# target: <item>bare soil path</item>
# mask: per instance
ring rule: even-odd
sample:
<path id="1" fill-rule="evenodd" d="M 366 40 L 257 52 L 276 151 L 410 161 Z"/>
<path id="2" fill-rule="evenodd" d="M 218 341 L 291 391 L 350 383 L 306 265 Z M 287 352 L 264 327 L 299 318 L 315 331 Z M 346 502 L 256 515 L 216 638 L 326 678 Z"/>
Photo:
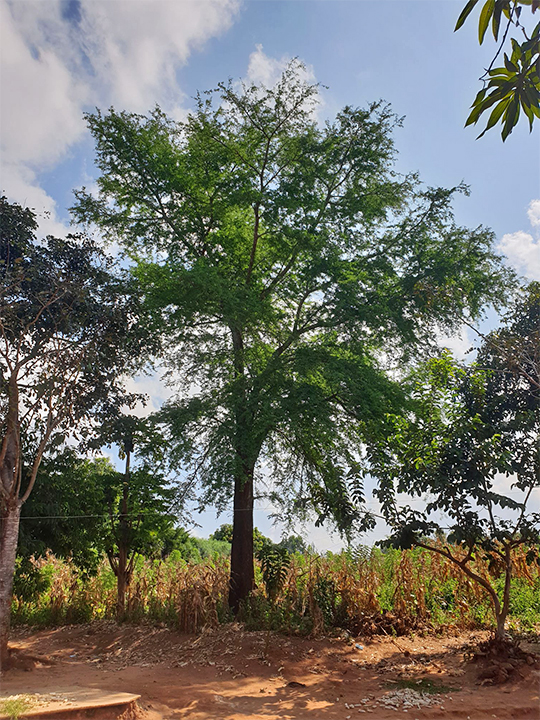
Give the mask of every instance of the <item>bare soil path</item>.
<path id="1" fill-rule="evenodd" d="M 21 666 L 27 656 L 51 660 L 52 664 L 36 661 L 32 670 L 12 669 L 1 679 L 0 694 L 35 693 L 59 693 L 77 688 L 100 688 L 104 690 L 140 694 L 141 719 L 150 720 L 351 720 L 359 718 L 417 720 L 457 718 L 464 720 L 490 718 L 523 720 L 540 718 L 540 665 L 523 666 L 512 680 L 502 685 L 479 684 L 477 667 L 464 659 L 464 646 L 485 639 L 486 633 L 464 633 L 454 636 L 376 637 L 372 639 L 311 639 L 271 635 L 266 656 L 266 632 L 245 632 L 240 625 L 228 625 L 196 636 L 177 633 L 165 628 L 108 624 L 35 631 L 20 628 L 12 634 L 12 645 L 21 650 Z M 414 689 L 441 689 L 435 694 L 420 694 Z M 530 651 L 540 652 L 540 645 L 529 645 Z"/>

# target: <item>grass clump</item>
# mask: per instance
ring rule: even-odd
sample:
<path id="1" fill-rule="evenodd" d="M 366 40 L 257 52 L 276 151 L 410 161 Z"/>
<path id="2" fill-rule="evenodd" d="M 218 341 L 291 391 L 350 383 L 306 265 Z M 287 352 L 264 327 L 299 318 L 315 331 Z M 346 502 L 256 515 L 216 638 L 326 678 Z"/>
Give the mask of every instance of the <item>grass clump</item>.
<path id="1" fill-rule="evenodd" d="M 14 696 L 0 701 L 0 714 L 7 716 L 11 720 L 17 720 L 24 713 L 31 709 L 32 705 L 27 696 Z"/>

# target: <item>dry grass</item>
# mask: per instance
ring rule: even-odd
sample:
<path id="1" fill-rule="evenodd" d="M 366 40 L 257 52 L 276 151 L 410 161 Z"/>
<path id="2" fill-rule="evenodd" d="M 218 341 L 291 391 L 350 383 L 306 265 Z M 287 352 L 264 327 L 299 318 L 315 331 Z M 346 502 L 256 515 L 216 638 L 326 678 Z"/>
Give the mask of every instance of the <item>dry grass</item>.
<path id="1" fill-rule="evenodd" d="M 362 553 L 319 556 L 294 555 L 277 602 L 268 602 L 260 573 L 257 568 L 257 589 L 243 610 L 242 618 L 250 628 L 270 627 L 290 633 L 315 634 L 340 627 L 352 633 L 382 633 L 402 634 L 416 628 L 471 628 L 490 625 L 492 621 L 489 601 L 484 590 L 470 581 L 453 565 L 440 556 L 420 550 L 382 552 L 365 549 Z M 162 623 L 186 632 L 195 632 L 204 627 L 214 627 L 230 618 L 227 602 L 229 564 L 227 559 L 217 556 L 197 563 L 189 563 L 182 560 L 154 561 L 139 558 L 128 595 L 126 616 L 128 621 Z M 50 625 L 114 618 L 116 601 L 115 577 L 104 561 L 95 576 L 86 577 L 71 563 L 50 556 L 35 563 L 50 580 L 48 588 L 32 597 L 14 599 L 13 622 Z M 527 565 L 524 551 L 516 555 L 513 586 L 514 606 L 509 622 L 531 630 L 540 620 L 540 572 L 538 566 Z M 475 560 L 475 570 L 497 584 L 497 572 L 485 558 Z"/>

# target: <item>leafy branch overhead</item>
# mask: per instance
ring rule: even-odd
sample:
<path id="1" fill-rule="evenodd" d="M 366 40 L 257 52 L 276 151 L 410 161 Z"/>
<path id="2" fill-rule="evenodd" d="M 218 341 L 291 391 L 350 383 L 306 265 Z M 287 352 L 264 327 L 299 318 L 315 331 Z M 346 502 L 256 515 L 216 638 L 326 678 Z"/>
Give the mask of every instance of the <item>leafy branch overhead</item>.
<path id="1" fill-rule="evenodd" d="M 466 122 L 466 126 L 477 123 L 481 116 L 491 109 L 486 126 L 477 139 L 481 137 L 498 123 L 502 125 L 501 135 L 504 142 L 517 124 L 522 110 L 528 120 L 531 132 L 535 118 L 540 118 L 540 22 L 529 34 L 520 19 L 523 5 L 529 5 L 534 15 L 540 4 L 540 0 L 487 0 L 480 11 L 478 30 L 479 44 L 483 43 L 490 24 L 493 36 L 496 42 L 501 38 L 497 53 L 481 78 L 484 86 L 478 93 L 471 107 L 471 112 Z M 512 51 L 510 55 L 504 51 L 504 66 L 493 67 L 504 47 L 511 27 L 521 31 L 524 39 L 520 42 L 514 38 L 510 39 Z M 480 0 L 469 0 L 458 19 L 455 30 L 461 27 Z"/>

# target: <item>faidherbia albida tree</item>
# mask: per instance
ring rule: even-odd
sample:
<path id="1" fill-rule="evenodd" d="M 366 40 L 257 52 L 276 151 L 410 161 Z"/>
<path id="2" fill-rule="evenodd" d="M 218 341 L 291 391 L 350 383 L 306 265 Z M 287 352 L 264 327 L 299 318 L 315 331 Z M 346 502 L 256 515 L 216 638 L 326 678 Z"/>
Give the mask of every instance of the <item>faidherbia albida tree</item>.
<path id="1" fill-rule="evenodd" d="M 234 511 L 229 602 L 235 612 L 253 588 L 253 511 L 255 498 L 264 496 L 264 467 L 271 473 L 270 497 L 275 503 L 292 500 L 294 507 L 315 510 L 320 521 L 331 515 L 343 528 L 362 495 L 358 458 L 354 450 L 390 408 L 400 402 L 401 388 L 386 376 L 381 358 L 389 351 L 409 355 L 434 340 L 436 328 L 453 329 L 463 316 L 478 317 L 484 303 L 501 301 L 508 276 L 493 248 L 493 233 L 483 228 L 471 230 L 456 226 L 451 213 L 452 190 L 423 188 L 415 175 L 400 176 L 393 168 L 396 153 L 391 133 L 399 121 L 382 102 L 364 109 L 345 108 L 324 125 L 315 119 L 319 88 L 305 81 L 303 65 L 293 60 L 273 87 L 220 84 L 217 93 L 201 96 L 194 112 L 183 122 L 170 121 L 158 107 L 148 117 L 114 110 L 86 116 L 97 147 L 98 193 L 77 192 L 76 220 L 92 223 L 129 250 L 141 294 L 160 320 L 171 351 L 166 359 L 181 392 L 161 413 L 175 453 L 190 471 L 188 478 L 200 482 L 199 503 L 214 502 Z M 354 498 L 346 492 L 354 478 Z"/>

